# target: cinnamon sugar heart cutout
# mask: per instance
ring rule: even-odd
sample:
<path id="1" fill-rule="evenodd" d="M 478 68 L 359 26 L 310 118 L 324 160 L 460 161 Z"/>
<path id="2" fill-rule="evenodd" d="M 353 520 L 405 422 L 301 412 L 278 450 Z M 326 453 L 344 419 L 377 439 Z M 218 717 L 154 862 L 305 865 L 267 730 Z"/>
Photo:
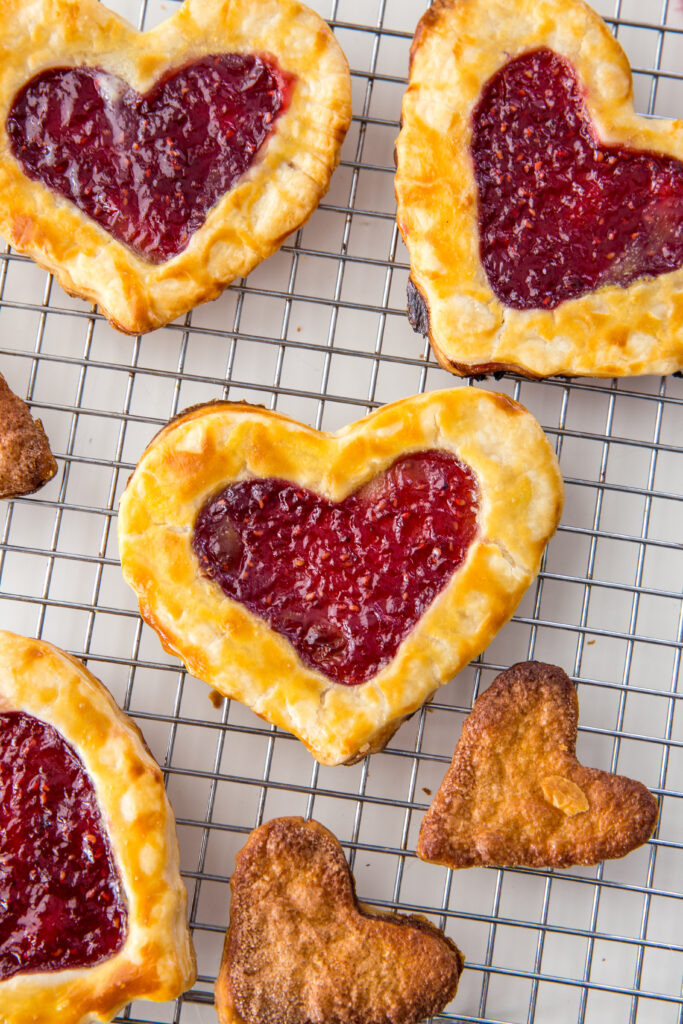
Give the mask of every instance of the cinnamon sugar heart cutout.
<path id="1" fill-rule="evenodd" d="M 40 420 L 34 420 L 26 403 L 11 391 L 3 377 L 0 373 L 0 498 L 8 498 L 31 493 L 45 484 L 56 474 L 57 465 L 50 448 L 49 442 Z"/>
<path id="2" fill-rule="evenodd" d="M 592 865 L 604 859 L 622 857 L 649 839 L 657 822 L 657 802 L 643 784 L 625 777 L 583 766 L 575 756 L 579 704 L 575 688 L 564 672 L 555 666 L 528 661 L 505 670 L 476 701 L 464 724 L 449 770 L 422 823 L 416 852 L 422 859 L 456 868 L 491 865 L 564 868 L 575 864 Z"/>
<path id="3" fill-rule="evenodd" d="M 120 880 L 93 785 L 80 758 L 54 727 L 22 712 L 0 712 L 0 957 L 0 982 L 20 972 L 51 971 L 90 966 L 118 951 L 126 938 L 127 911 Z"/>
<path id="4" fill-rule="evenodd" d="M 410 309 L 415 329 L 428 335 L 441 365 L 460 375 L 512 370 L 537 378 L 554 374 L 612 376 L 672 372 L 683 367 L 683 137 L 681 123 L 638 117 L 634 112 L 631 74 L 627 59 L 605 23 L 581 0 L 467 0 L 445 0 L 429 9 L 418 26 L 412 48 L 410 80 L 402 111 L 402 130 L 397 145 L 398 222 L 411 254 Z"/>
<path id="5" fill-rule="evenodd" d="M 244 701 L 259 715 L 297 734 L 322 763 L 348 762 L 383 747 L 400 723 L 489 642 L 510 615 L 537 571 L 543 547 L 557 525 L 562 502 L 562 484 L 556 459 L 538 424 L 527 411 L 504 396 L 469 388 L 421 395 L 390 405 L 334 434 L 320 433 L 277 413 L 234 403 L 211 403 L 182 413 L 151 442 L 122 496 L 119 517 L 119 545 L 124 576 L 137 593 L 141 611 L 167 649 L 179 655 L 191 671 L 225 695 Z"/>
<path id="6" fill-rule="evenodd" d="M 410 1024 L 440 1012 L 455 995 L 464 960 L 456 945 L 425 919 L 404 915 L 371 913 L 357 904 L 352 876 L 337 838 L 316 822 L 293 817 L 273 820 L 253 831 L 239 854 L 231 880 L 232 895 L 229 926 L 216 987 L 216 1003 L 220 1024 L 307 1024 L 312 1020 L 324 1024 L 376 1024 Z"/>
<path id="7" fill-rule="evenodd" d="M 95 0 L 41 0 L 30 11 L 17 0 L 9 0 L 0 13 L 0 42 L 10 55 L 0 71 L 0 230 L 20 249 L 54 272 L 67 291 L 99 303 L 114 325 L 130 333 L 152 329 L 218 294 L 234 277 L 246 274 L 307 219 L 326 190 L 350 119 L 350 80 L 347 62 L 326 23 L 296 0 L 187 0 L 167 21 L 142 34 Z"/>
<path id="8" fill-rule="evenodd" d="M 187 895 L 181 879 L 174 818 L 165 793 L 163 777 L 133 722 L 119 709 L 106 689 L 80 662 L 46 642 L 0 631 L 0 1019 L 3 1024 L 77 1024 L 111 1020 L 132 999 L 172 1000 L 190 987 L 197 973 L 186 916 Z"/>

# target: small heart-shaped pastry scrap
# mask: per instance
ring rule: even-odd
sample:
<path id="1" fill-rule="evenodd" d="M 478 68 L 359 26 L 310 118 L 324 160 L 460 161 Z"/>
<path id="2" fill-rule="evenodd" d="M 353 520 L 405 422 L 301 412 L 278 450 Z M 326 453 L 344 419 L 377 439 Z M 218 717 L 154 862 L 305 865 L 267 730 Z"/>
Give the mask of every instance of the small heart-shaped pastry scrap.
<path id="1" fill-rule="evenodd" d="M 25 402 L 12 392 L 0 373 L 0 498 L 9 498 L 32 493 L 49 481 L 56 474 L 57 466 L 40 420 L 34 421 Z"/>
<path id="2" fill-rule="evenodd" d="M 440 1012 L 455 995 L 464 960 L 456 945 L 425 919 L 405 915 L 372 913 L 358 905 L 352 876 L 338 840 L 317 822 L 294 818 L 276 819 L 254 830 L 238 856 L 231 882 L 232 896 L 229 927 L 215 990 L 219 1024 L 410 1024 Z"/>
<path id="3" fill-rule="evenodd" d="M 507 620 L 537 572 L 545 544 L 557 526 L 562 503 L 562 484 L 555 456 L 536 419 L 509 398 L 469 387 L 413 397 L 383 408 L 333 435 L 321 433 L 279 414 L 243 404 L 217 402 L 191 409 L 170 423 L 148 446 L 122 497 L 119 518 L 119 544 L 124 576 L 138 594 L 142 616 L 156 629 L 166 649 L 179 655 L 192 672 L 223 694 L 241 700 L 266 719 L 297 734 L 323 764 L 348 762 L 382 748 L 401 722 L 484 647 Z"/>
<path id="4" fill-rule="evenodd" d="M 657 803 L 644 785 L 625 777 L 581 765 L 575 755 L 578 715 L 576 689 L 563 671 L 555 666 L 530 662 L 515 665 L 501 674 L 477 700 L 465 723 L 447 774 L 422 823 L 417 849 L 421 859 L 456 868 L 489 865 L 565 868 L 575 864 L 592 865 L 604 859 L 622 857 L 649 839 L 657 820 Z"/>
<path id="5" fill-rule="evenodd" d="M 630 68 L 621 47 L 602 20 L 581 0 L 437 0 L 422 18 L 413 41 L 409 87 L 402 106 L 402 130 L 396 145 L 398 222 L 410 253 L 409 310 L 415 329 L 427 335 L 443 367 L 461 376 L 511 370 L 536 378 L 553 374 L 613 376 L 674 372 L 683 366 L 683 123 L 639 117 L 634 112 Z"/>
<path id="6" fill-rule="evenodd" d="M 142 34 L 96 0 L 40 0 L 33 5 L 7 0 L 0 12 L 0 122 L 0 230 L 14 246 L 54 273 L 67 291 L 97 303 L 116 327 L 133 333 L 158 327 L 198 304 L 216 297 L 231 280 L 247 273 L 308 218 L 327 189 L 350 119 L 350 75 L 345 57 L 322 18 L 295 0 L 187 0 L 167 21 Z"/>
<path id="7" fill-rule="evenodd" d="M 78 661 L 46 643 L 0 631 L 0 1021 L 5 1024 L 86 1024 L 108 1021 L 131 999 L 171 1000 L 191 986 L 195 977 L 195 961 L 186 918 L 187 893 L 180 877 L 175 822 L 165 794 L 162 775 L 136 726 L 120 711 L 105 688 Z"/>

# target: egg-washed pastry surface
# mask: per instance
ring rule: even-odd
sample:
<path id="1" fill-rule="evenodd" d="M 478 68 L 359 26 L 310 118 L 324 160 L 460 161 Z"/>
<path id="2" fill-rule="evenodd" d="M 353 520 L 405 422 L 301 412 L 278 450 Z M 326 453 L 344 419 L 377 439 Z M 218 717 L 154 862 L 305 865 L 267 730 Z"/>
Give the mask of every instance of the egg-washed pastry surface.
<path id="1" fill-rule="evenodd" d="M 538 570 L 541 554 L 559 519 L 563 493 L 556 457 L 535 418 L 503 395 L 463 388 L 417 396 L 385 407 L 334 434 L 321 433 L 274 412 L 240 404 L 216 402 L 186 411 L 157 435 L 143 455 L 120 502 L 119 541 L 124 576 L 137 593 L 142 615 L 155 629 L 166 649 L 179 655 L 191 671 L 225 695 L 240 699 L 262 717 L 297 734 L 323 764 L 350 762 L 383 747 L 400 723 L 489 642 L 510 615 Z"/>
<path id="2" fill-rule="evenodd" d="M 351 115 L 349 66 L 330 29 L 319 16 L 296 0 L 187 0 L 164 22 L 142 34 L 97 0 L 7 0 L 0 12 L 0 45 L 6 54 L 0 65 L 0 231 L 14 246 L 54 273 L 67 292 L 97 303 L 114 325 L 130 334 L 155 329 L 201 302 L 215 298 L 232 279 L 246 274 L 308 218 L 327 189 Z"/>
<path id="3" fill-rule="evenodd" d="M 503 672 L 477 700 L 465 722 L 449 770 L 422 823 L 417 850 L 422 859 L 456 868 L 488 865 L 546 867 L 596 864 L 603 859 L 621 857 L 648 840 L 657 822 L 657 802 L 643 784 L 628 778 L 582 765 L 575 756 L 579 704 L 573 683 L 559 667 L 532 662 L 518 664 Z"/>
<path id="4" fill-rule="evenodd" d="M 440 1012 L 455 995 L 465 960 L 455 944 L 424 918 L 405 915 L 372 913 L 357 902 L 353 878 L 338 840 L 318 822 L 280 817 L 254 830 L 239 855 L 231 881 L 232 896 L 229 927 L 216 986 L 216 1003 L 220 1024 L 409 1024 Z"/>
<path id="5" fill-rule="evenodd" d="M 683 122 L 639 117 L 634 113 L 632 81 L 628 60 L 607 26 L 583 0 L 437 0 L 421 19 L 412 45 L 409 88 L 403 100 L 401 133 L 397 142 L 398 222 L 411 256 L 409 303 L 414 327 L 429 337 L 436 357 L 446 369 L 463 376 L 513 370 L 534 378 L 560 374 L 604 377 L 671 373 L 683 367 Z"/>
<path id="6" fill-rule="evenodd" d="M 165 794 L 162 775 L 136 726 L 120 711 L 105 688 L 79 662 L 47 643 L 0 631 L 0 1015 L 4 1024 L 92 1024 L 111 1020 L 131 999 L 171 1000 L 191 986 L 196 975 L 195 961 L 186 918 L 187 894 L 181 879 L 174 818 Z"/>

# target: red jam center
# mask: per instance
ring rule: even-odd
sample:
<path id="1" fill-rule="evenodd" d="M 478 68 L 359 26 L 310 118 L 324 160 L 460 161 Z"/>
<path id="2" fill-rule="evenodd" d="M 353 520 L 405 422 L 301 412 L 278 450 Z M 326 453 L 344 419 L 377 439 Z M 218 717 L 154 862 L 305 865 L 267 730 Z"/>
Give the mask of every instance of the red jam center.
<path id="1" fill-rule="evenodd" d="M 6 125 L 13 153 L 30 179 L 37 180 L 68 199 L 120 241 L 155 264 L 181 253 L 212 207 L 253 162 L 281 112 L 287 107 L 295 79 L 279 69 L 273 57 L 233 54 L 206 56 L 163 77 L 143 96 L 119 78 L 98 68 L 68 67 L 47 69 L 29 81 L 15 97 Z"/>
<path id="2" fill-rule="evenodd" d="M 78 756 L 53 727 L 22 712 L 0 713 L 0 981 L 20 972 L 51 971 L 92 965 L 116 953 L 125 941 L 127 914 L 120 882 L 92 784 Z"/>
<path id="3" fill-rule="evenodd" d="M 638 278 L 670 272 L 683 265 L 683 163 L 666 156 L 599 144 L 587 113 L 582 92 L 571 64 L 546 48 L 513 59 L 488 82 L 474 114 L 472 150 L 478 187 L 481 258 L 492 289 L 501 302 L 515 309 L 551 308 L 603 285 L 627 285 Z"/>
<path id="4" fill-rule="evenodd" d="M 203 573 L 219 583 L 226 595 L 242 603 L 288 639 L 305 663 L 339 684 L 356 685 L 374 676 L 394 655 L 398 647 L 464 559 L 477 530 L 478 486 L 473 472 L 445 451 L 429 450 L 401 457 L 386 471 L 338 504 L 280 479 L 251 479 L 232 485 L 205 505 L 195 525 L 194 546 Z"/>

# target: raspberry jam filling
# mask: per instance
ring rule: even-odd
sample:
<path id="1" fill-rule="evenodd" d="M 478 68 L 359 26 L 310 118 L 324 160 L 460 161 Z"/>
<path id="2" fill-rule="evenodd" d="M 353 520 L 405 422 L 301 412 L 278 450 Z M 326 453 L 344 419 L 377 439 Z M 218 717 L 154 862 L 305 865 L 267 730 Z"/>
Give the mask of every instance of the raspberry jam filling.
<path id="1" fill-rule="evenodd" d="M 42 72 L 29 81 L 15 97 L 6 124 L 13 153 L 29 178 L 39 181 L 72 202 L 116 238 L 153 263 L 161 263 L 183 251 L 213 205 L 252 164 L 280 114 L 287 108 L 295 79 L 280 69 L 272 56 L 231 54 L 209 55 L 167 74 L 142 96 L 120 78 L 95 67 L 57 67 Z"/>
<path id="2" fill-rule="evenodd" d="M 125 941 L 127 913 L 119 878 L 91 780 L 78 756 L 53 727 L 23 712 L 0 713 L 0 981 L 20 972 L 51 971 L 92 965 L 116 953 Z"/>
<path id="3" fill-rule="evenodd" d="M 628 285 L 638 278 L 671 272 L 683 265 L 683 163 L 667 156 L 600 144 L 585 107 L 583 93 L 570 63 L 546 48 L 510 60 L 486 85 L 474 114 L 472 149 L 479 195 L 480 252 L 491 288 L 502 303 L 516 309 L 550 308 L 604 285 Z"/>
<path id="4" fill-rule="evenodd" d="M 240 602 L 289 640 L 305 664 L 336 682 L 354 686 L 371 678 L 392 658 L 400 644 L 462 562 L 477 531 L 478 485 L 472 470 L 444 451 L 429 450 L 403 456 L 377 477 L 338 504 L 278 478 L 250 479 L 232 485 L 205 505 L 195 524 L 194 547 L 203 573 L 220 584 L 226 595 Z"/>

